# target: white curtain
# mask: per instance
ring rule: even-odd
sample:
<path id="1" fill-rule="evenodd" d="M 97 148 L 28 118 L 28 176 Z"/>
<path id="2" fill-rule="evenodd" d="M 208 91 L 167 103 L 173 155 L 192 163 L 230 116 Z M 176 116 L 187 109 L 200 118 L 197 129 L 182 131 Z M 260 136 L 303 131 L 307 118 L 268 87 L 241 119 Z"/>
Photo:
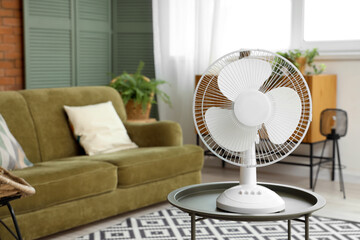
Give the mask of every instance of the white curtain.
<path id="1" fill-rule="evenodd" d="M 224 54 L 243 48 L 264 48 L 270 50 L 277 48 L 287 48 L 290 41 L 290 0 L 277 0 L 271 1 L 263 0 L 240 1 L 236 0 L 153 0 L 153 23 L 155 68 L 156 78 L 166 80 L 169 84 L 161 87 L 171 98 L 172 108 L 159 100 L 159 116 L 161 120 L 172 120 L 180 123 L 183 129 L 184 143 L 195 143 L 195 131 L 192 114 L 192 103 L 195 86 L 195 74 L 202 74 L 211 63 Z M 278 27 L 273 31 L 274 22 L 281 22 L 280 28 Z M 272 10 L 281 10 L 281 14 L 275 14 Z M 283 34 L 278 34 L 280 29 Z"/>
<path id="2" fill-rule="evenodd" d="M 172 120 L 180 123 L 183 130 L 184 143 L 195 143 L 195 131 L 192 114 L 192 103 L 195 86 L 195 75 L 203 72 L 210 63 L 210 55 L 214 29 L 213 24 L 216 6 L 215 0 L 202 0 L 198 1 L 190 0 L 153 0 L 153 23 L 155 66 L 156 78 L 165 80 L 170 83 L 161 87 L 171 98 L 172 108 L 159 100 L 159 116 L 161 120 Z"/>

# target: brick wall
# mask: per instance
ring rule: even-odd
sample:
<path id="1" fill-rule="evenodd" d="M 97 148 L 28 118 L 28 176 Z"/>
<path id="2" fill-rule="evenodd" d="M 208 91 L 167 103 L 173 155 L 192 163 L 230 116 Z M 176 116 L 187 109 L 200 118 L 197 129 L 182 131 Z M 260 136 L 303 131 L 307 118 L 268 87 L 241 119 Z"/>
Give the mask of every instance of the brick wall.
<path id="1" fill-rule="evenodd" d="M 23 64 L 24 60 L 23 47 L 23 30 L 22 7 L 22 0 L 0 0 L 0 90 L 18 90 L 24 88 L 24 71 Z"/>

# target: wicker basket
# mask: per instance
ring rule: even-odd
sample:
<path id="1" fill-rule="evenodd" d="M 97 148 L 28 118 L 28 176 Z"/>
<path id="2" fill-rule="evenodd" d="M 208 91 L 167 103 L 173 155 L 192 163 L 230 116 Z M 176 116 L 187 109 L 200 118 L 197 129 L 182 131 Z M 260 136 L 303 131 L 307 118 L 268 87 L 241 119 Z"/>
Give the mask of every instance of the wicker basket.
<path id="1" fill-rule="evenodd" d="M 6 170 L 4 168 L 0 167 L 0 198 L 12 196 L 17 195 L 21 195 L 21 197 L 23 197 L 35 194 L 35 189 L 23 179 L 15 176 L 10 173 Z"/>

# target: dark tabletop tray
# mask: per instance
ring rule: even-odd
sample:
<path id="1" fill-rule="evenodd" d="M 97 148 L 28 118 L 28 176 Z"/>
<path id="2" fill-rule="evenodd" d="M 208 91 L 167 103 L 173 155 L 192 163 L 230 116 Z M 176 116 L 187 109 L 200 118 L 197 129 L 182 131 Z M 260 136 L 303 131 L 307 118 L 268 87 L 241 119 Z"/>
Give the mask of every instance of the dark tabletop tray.
<path id="1" fill-rule="evenodd" d="M 253 221 L 286 220 L 299 218 L 306 215 L 309 215 L 313 212 L 323 207 L 326 203 L 325 199 L 320 195 L 310 191 L 292 186 L 267 183 L 257 183 L 274 191 L 284 199 L 285 203 L 285 210 L 280 212 L 267 214 L 243 214 L 227 212 L 219 209 L 216 206 L 216 198 L 225 190 L 240 183 L 237 182 L 217 182 L 215 183 L 207 183 L 188 186 L 175 190 L 168 195 L 168 200 L 171 204 L 184 211 L 191 214 L 195 213 L 196 215 L 201 217 L 240 221 Z"/>

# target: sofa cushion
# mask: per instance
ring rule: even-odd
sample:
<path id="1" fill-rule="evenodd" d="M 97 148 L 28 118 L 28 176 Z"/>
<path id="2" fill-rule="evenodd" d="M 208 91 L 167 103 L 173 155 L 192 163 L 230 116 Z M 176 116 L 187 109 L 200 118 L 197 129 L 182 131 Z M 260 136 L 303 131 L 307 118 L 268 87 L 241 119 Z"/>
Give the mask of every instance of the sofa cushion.
<path id="1" fill-rule="evenodd" d="M 203 149 L 194 145 L 184 145 L 182 146 L 160 147 L 152 147 L 132 149 L 111 153 L 91 156 L 81 157 L 80 158 L 96 161 L 108 162 L 118 167 L 118 187 L 129 187 L 165 179 L 187 173 L 201 170 L 203 163 Z"/>
<path id="2" fill-rule="evenodd" d="M 0 91 L 0 113 L 5 120 L 9 129 L 12 134 L 22 147 L 26 155 L 30 161 L 34 163 L 41 161 L 39 147 L 35 127 L 29 110 L 26 102 L 23 96 L 17 91 Z"/>
<path id="3" fill-rule="evenodd" d="M 30 168 L 15 170 L 11 173 L 24 179 L 36 189 L 35 195 L 23 199 L 15 200 L 12 204 L 16 213 L 44 208 L 65 202 L 103 193 L 116 190 L 117 182 L 117 167 L 106 162 L 79 160 L 65 161 L 53 161 L 38 163 Z M 8 214 L 3 208 L 0 208 L 0 215 Z"/>
<path id="4" fill-rule="evenodd" d="M 0 165 L 7 170 L 20 169 L 32 166 L 33 165 L 27 158 L 22 148 L 14 137 L 11 133 L 4 119 L 0 113 Z"/>
<path id="5" fill-rule="evenodd" d="M 62 158 L 80 155 L 84 153 L 83 149 L 75 139 L 69 126 L 67 117 L 63 107 L 65 105 L 78 106 L 82 106 L 110 101 L 112 102 L 117 113 L 122 121 L 126 121 L 126 114 L 122 100 L 118 92 L 112 87 L 79 87 L 63 88 L 41 89 L 26 90 L 20 91 L 29 106 L 30 112 L 33 118 L 39 141 L 39 147 L 42 161 L 47 161 Z M 30 162 L 32 160 L 29 155 Z M 4 116 L 5 120 L 7 121 L 6 117 Z"/>
<path id="6" fill-rule="evenodd" d="M 131 141 L 121 120 L 115 110 L 111 101 L 108 102 L 83 106 L 63 106 L 69 118 L 75 138 L 77 139 L 88 155 L 92 155 L 104 153 L 108 153 L 137 147 L 137 145 Z"/>

